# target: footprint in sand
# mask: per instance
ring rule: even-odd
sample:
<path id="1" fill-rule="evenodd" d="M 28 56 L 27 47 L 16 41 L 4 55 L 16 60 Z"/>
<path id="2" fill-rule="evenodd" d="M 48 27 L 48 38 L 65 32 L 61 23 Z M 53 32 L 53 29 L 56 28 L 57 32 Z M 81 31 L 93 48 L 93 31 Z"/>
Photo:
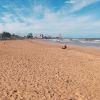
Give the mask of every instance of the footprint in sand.
<path id="1" fill-rule="evenodd" d="M 67 100 L 87 100 L 84 96 L 79 93 L 74 93 L 76 94 Z"/>
<path id="2" fill-rule="evenodd" d="M 87 100 L 84 96 L 79 93 L 75 93 L 76 99 L 77 100 Z"/>

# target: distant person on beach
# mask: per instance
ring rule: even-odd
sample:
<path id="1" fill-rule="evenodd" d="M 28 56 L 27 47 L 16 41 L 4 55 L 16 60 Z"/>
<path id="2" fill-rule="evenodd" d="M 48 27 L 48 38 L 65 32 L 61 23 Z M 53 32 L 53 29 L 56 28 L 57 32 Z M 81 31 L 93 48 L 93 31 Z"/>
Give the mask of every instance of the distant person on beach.
<path id="1" fill-rule="evenodd" d="M 67 49 L 67 46 L 65 44 L 63 47 L 62 45 L 62 49 Z"/>

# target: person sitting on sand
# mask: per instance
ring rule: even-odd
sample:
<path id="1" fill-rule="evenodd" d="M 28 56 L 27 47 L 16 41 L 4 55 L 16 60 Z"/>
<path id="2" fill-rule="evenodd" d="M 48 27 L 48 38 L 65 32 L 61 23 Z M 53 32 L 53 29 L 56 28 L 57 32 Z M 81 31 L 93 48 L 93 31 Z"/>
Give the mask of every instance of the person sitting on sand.
<path id="1" fill-rule="evenodd" d="M 66 49 L 68 47 L 65 45 L 61 47 L 63 48 L 61 49 Z"/>

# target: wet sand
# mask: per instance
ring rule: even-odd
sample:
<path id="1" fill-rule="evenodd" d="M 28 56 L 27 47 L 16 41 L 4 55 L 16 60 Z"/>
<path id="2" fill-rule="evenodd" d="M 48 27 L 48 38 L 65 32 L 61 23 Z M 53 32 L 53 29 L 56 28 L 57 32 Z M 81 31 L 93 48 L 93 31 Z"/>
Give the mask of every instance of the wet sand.
<path id="1" fill-rule="evenodd" d="M 71 46 L 69 46 L 68 49 L 61 49 L 61 45 L 51 44 L 38 41 L 34 40 L 33 41 L 29 40 L 15 40 L 10 41 L 0 41 L 0 100 L 100 100 L 100 49 L 90 48 Z"/>

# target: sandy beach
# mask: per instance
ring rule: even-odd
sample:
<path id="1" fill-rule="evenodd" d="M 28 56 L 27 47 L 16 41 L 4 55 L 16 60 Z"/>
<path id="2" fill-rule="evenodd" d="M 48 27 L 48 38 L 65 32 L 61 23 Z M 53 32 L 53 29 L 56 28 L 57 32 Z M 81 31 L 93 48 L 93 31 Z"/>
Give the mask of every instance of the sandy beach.
<path id="1" fill-rule="evenodd" d="M 0 41 L 0 100 L 100 100 L 100 49 L 84 47 L 69 46 L 68 49 L 63 50 L 60 45 L 46 43 L 34 40 L 13 40 L 9 41 Z"/>

